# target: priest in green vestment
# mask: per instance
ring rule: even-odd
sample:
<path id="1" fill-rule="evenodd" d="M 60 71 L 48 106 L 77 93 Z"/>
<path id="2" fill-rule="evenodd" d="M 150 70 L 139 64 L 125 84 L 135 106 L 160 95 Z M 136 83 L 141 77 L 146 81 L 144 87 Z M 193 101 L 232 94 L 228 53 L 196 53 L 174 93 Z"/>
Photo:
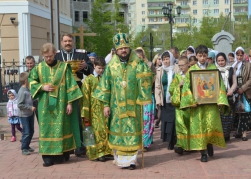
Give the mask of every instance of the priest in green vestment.
<path id="1" fill-rule="evenodd" d="M 116 53 L 107 65 L 101 80 L 93 96 L 104 103 L 104 115 L 109 118 L 108 123 L 108 143 L 110 147 L 114 152 L 114 164 L 121 167 L 129 167 L 129 169 L 135 169 L 137 164 L 137 154 L 139 149 L 142 149 L 142 120 L 143 122 L 142 106 L 151 103 L 151 90 L 153 78 L 153 74 L 143 59 L 139 58 L 134 51 L 130 50 L 128 35 L 120 32 L 114 36 L 113 41 L 116 49 Z"/>
<path id="2" fill-rule="evenodd" d="M 82 93 L 77 84 L 72 74 L 70 66 L 54 59 L 56 50 L 53 44 L 48 43 L 43 45 L 41 52 L 45 60 L 32 69 L 29 75 L 29 86 L 33 98 L 38 98 L 39 100 L 38 104 L 39 128 L 39 152 L 42 156 L 44 162 L 43 166 L 47 167 L 52 165 L 55 163 L 61 163 L 65 160 L 69 160 L 69 151 L 81 146 L 78 122 L 77 110 L 72 108 L 72 104 L 78 99 L 82 97 Z"/>
<path id="3" fill-rule="evenodd" d="M 207 162 L 207 154 L 212 157 L 214 153 L 213 150 L 213 145 L 220 147 L 226 147 L 223 132 L 220 115 L 219 108 L 223 113 L 228 112 L 229 108 L 228 100 L 227 99 L 226 90 L 222 79 L 220 77 L 220 89 L 217 104 L 198 104 L 193 95 L 191 89 L 190 78 L 190 74 L 191 73 L 187 72 L 184 85 L 182 91 L 182 93 L 180 105 L 180 109 L 185 109 L 190 108 L 190 131 L 189 135 L 180 135 L 179 138 L 182 139 L 187 139 L 189 143 L 190 150 L 201 150 L 201 162 Z M 208 48 L 203 45 L 199 45 L 196 49 L 196 56 L 199 62 L 191 67 L 190 67 L 189 71 L 198 70 L 212 70 L 217 69 L 214 64 L 210 64 L 206 62 L 208 54 Z"/>

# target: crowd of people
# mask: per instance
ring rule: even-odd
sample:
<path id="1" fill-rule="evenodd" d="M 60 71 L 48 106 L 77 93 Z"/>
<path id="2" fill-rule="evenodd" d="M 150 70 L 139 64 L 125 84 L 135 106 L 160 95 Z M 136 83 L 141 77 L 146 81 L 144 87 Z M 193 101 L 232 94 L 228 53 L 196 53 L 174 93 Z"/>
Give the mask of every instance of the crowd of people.
<path id="1" fill-rule="evenodd" d="M 251 50 L 247 61 L 244 57 L 246 53 L 242 47 L 238 47 L 234 53 L 225 54 L 208 48 L 203 44 L 196 47 L 190 46 L 185 50 L 180 51 L 176 46 L 160 54 L 156 54 L 152 60 L 147 59 L 144 49 L 140 47 L 131 50 L 127 34 L 120 32 L 113 37 L 114 46 L 105 59 L 93 52 L 88 55 L 86 51 L 74 49 L 74 42 L 71 34 L 63 34 L 61 41 L 62 50 L 57 51 L 51 42 L 44 44 L 40 51 L 44 60 L 36 66 L 33 56 L 26 56 L 27 71 L 20 74 L 21 87 L 17 95 L 13 88 L 7 92 L 9 99 L 7 106 L 8 118 L 12 128 L 12 135 L 11 142 L 16 141 L 15 132 L 15 126 L 22 134 L 21 144 L 22 155 L 28 155 L 35 151 L 29 146 L 34 133 L 34 112 L 36 115 L 39 126 L 39 151 L 46 167 L 69 160 L 72 153 L 78 156 L 87 155 L 89 160 L 104 162 L 108 159 L 114 158 L 114 164 L 122 168 L 135 169 L 137 165 L 137 155 L 139 150 L 148 151 L 153 141 L 154 131 L 161 126 L 161 138 L 163 142 L 168 142 L 167 150 L 173 150 L 180 155 L 186 152 L 197 150 L 201 152 L 201 162 L 208 162 L 207 156 L 214 156 L 213 144 L 219 147 L 225 147 L 230 138 L 230 132 L 236 130 L 234 137 L 247 141 L 247 132 L 250 128 L 251 76 Z M 85 124 L 91 127 L 94 132 L 95 144 L 90 146 L 84 146 L 82 131 Z M 200 75 L 197 80 L 192 79 L 193 72 L 207 72 L 211 70 L 219 72 L 218 89 L 215 85 L 217 80 Z M 208 96 L 215 99 L 215 102 L 206 102 Z M 77 65 L 76 71 L 73 65 Z"/>

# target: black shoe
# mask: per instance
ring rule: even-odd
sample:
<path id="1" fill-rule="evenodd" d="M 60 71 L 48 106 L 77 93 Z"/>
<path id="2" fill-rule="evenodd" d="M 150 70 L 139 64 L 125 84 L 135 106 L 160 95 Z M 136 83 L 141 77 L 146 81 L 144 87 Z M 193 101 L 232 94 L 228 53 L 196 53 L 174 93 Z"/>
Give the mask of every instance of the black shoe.
<path id="1" fill-rule="evenodd" d="M 235 133 L 233 136 L 236 138 L 241 138 L 242 136 L 242 134 Z"/>
<path id="2" fill-rule="evenodd" d="M 207 148 L 208 154 L 210 157 L 213 157 L 214 153 L 213 145 L 211 144 L 207 144 Z"/>
<path id="3" fill-rule="evenodd" d="M 84 147 L 79 147 L 81 148 L 77 148 L 75 151 L 75 155 L 78 157 L 80 157 L 82 155 L 86 155 L 86 148 Z"/>
<path id="4" fill-rule="evenodd" d="M 99 158 L 98 157 L 98 161 L 103 162 L 107 161 L 106 160 L 104 156 L 103 156 Z"/>
<path id="5" fill-rule="evenodd" d="M 44 167 L 48 167 L 54 165 L 54 163 L 52 162 L 44 162 L 43 165 Z"/>
<path id="6" fill-rule="evenodd" d="M 170 143 L 169 142 L 168 149 L 169 150 L 173 150 L 174 149 L 174 145 Z"/>
<path id="7" fill-rule="evenodd" d="M 183 155 L 183 148 L 179 147 L 175 147 L 174 151 L 176 151 L 174 152 L 180 155 Z"/>
<path id="8" fill-rule="evenodd" d="M 114 156 L 110 154 L 106 155 L 105 156 L 106 160 L 114 160 Z"/>
<path id="9" fill-rule="evenodd" d="M 131 164 L 128 168 L 130 170 L 132 170 L 136 169 L 136 165 L 135 164 Z"/>
<path id="10" fill-rule="evenodd" d="M 159 124 L 156 123 L 155 126 L 155 128 L 159 128 Z"/>
<path id="11" fill-rule="evenodd" d="M 228 141 L 230 140 L 230 136 L 224 138 L 226 143 Z"/>
<path id="12" fill-rule="evenodd" d="M 68 153 L 66 154 L 64 154 L 64 159 L 65 161 L 69 161 L 70 157 L 70 154 Z"/>
<path id="13" fill-rule="evenodd" d="M 242 137 L 242 141 L 248 141 L 248 138 L 246 137 Z"/>
<path id="14" fill-rule="evenodd" d="M 201 157 L 201 162 L 207 162 L 208 161 L 207 158 L 207 154 L 202 154 Z"/>

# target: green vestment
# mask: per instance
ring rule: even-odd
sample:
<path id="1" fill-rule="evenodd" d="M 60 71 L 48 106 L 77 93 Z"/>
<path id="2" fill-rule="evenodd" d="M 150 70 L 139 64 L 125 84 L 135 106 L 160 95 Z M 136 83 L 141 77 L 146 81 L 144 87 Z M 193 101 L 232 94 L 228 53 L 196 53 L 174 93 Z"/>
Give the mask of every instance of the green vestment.
<path id="1" fill-rule="evenodd" d="M 39 100 L 38 106 L 39 126 L 39 153 L 43 155 L 61 155 L 65 152 L 73 150 L 77 147 L 81 147 L 80 135 L 77 112 L 75 107 L 70 115 L 66 115 L 66 108 L 68 103 L 75 103 L 76 100 L 82 97 L 82 93 L 77 84 L 72 74 L 70 66 L 65 63 L 58 61 L 56 65 L 52 67 L 48 66 L 45 61 L 43 61 L 33 68 L 29 75 L 29 84 L 31 93 L 33 98 L 38 98 Z M 47 85 L 45 84 L 50 84 L 54 85 L 55 89 L 53 92 L 47 92 L 42 90 L 43 85 Z"/>
<path id="2" fill-rule="evenodd" d="M 189 114 L 190 108 L 187 108 L 182 110 L 180 109 L 181 91 L 182 89 L 179 85 L 182 80 L 184 80 L 184 78 L 179 73 L 177 74 L 176 74 L 170 86 L 169 90 L 171 97 L 171 102 L 174 107 L 175 105 L 175 118 L 176 116 L 175 122 L 175 126 L 177 138 L 177 143 L 175 144 L 179 147 L 181 147 L 185 150 L 190 150 L 188 141 L 189 129 L 190 127 L 189 118 L 190 112 Z M 179 137 L 182 136 L 182 138 Z"/>
<path id="3" fill-rule="evenodd" d="M 111 154 L 111 149 L 109 148 L 107 138 L 108 140 L 108 135 L 106 131 L 107 129 L 107 118 L 104 117 L 103 109 L 104 111 L 104 106 L 102 102 L 92 97 L 93 94 L 99 83 L 98 78 L 93 75 L 88 75 L 90 76 L 86 77 L 84 81 L 82 86 L 83 100 L 83 107 L 81 111 L 81 115 L 82 119 L 84 117 L 89 119 L 91 126 L 94 131 L 95 135 L 95 140 L 96 144 L 93 146 L 88 146 L 87 149 L 87 153 L 88 157 L 90 160 L 94 160 L 98 158 L 106 155 Z"/>
<path id="4" fill-rule="evenodd" d="M 109 106 L 111 113 L 108 122 L 108 130 L 109 136 L 108 143 L 111 149 L 117 150 L 117 155 L 134 155 L 137 151 L 137 150 L 142 148 L 142 125 L 143 117 L 142 110 L 142 105 L 151 103 L 152 87 L 153 74 L 145 62 L 141 59 L 139 59 L 135 52 L 131 51 L 129 59 L 127 63 L 122 63 L 117 55 L 114 55 L 111 60 L 107 65 L 98 87 L 97 87 L 93 97 L 101 101 L 103 101 L 105 106 Z M 123 80 L 127 86 L 123 86 Z"/>
<path id="5" fill-rule="evenodd" d="M 207 104 L 197 105 L 197 107 L 191 107 L 197 104 L 196 100 L 195 100 L 191 91 L 190 80 L 190 75 L 189 71 L 196 70 L 201 70 L 197 64 L 191 67 L 187 73 L 185 78 L 185 82 L 182 90 L 182 94 L 180 106 L 180 109 L 190 108 L 190 135 L 184 135 L 176 136 L 180 139 L 187 139 L 190 145 L 190 150 L 202 150 L 207 149 L 207 144 L 210 143 L 215 145 L 219 147 L 224 147 L 226 146 L 224 137 L 222 127 L 219 109 L 225 112 L 229 110 L 229 106 L 226 94 L 226 90 L 222 79 L 220 77 L 220 89 L 217 104 Z M 209 64 L 205 70 L 217 69 L 214 64 Z"/>

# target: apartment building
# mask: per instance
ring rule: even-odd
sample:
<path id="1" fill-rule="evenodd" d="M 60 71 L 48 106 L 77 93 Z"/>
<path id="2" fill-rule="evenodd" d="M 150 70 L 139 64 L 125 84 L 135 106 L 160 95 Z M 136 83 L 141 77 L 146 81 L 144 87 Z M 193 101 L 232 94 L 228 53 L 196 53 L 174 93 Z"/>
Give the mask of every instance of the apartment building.
<path id="1" fill-rule="evenodd" d="M 195 26 L 199 27 L 203 16 L 208 16 L 218 18 L 221 13 L 223 13 L 223 15 L 227 15 L 229 13 L 230 9 L 231 8 L 233 12 L 233 7 L 234 6 L 230 7 L 230 1 L 232 0 L 174 0 L 170 1 L 166 0 L 147 0 L 148 6 L 148 25 L 155 29 L 159 28 L 160 25 L 164 23 L 168 23 L 168 19 L 163 15 L 162 10 L 162 8 L 165 4 L 165 6 L 169 3 L 173 3 L 173 9 L 172 13 L 176 16 L 174 20 L 175 24 L 174 25 L 174 32 L 183 32 L 188 31 L 189 26 Z M 177 16 L 176 8 L 179 6 L 181 7 L 181 12 L 180 16 Z M 234 17 L 232 12 L 232 19 Z"/>
<path id="2" fill-rule="evenodd" d="M 42 45 L 47 42 L 52 42 L 52 38 L 56 48 L 59 48 L 59 35 L 67 32 L 71 32 L 72 21 L 70 17 L 70 8 L 69 10 L 70 2 L 67 0 L 60 0 L 57 6 L 57 0 L 21 0 L 17 1 L 13 0 L 0 0 L 0 58 L 6 60 L 6 61 L 15 59 L 15 61 L 20 60 L 22 63 L 23 58 L 29 55 L 39 56 Z M 60 34 L 57 33 L 60 28 Z M 53 10 L 50 9 L 52 4 Z M 59 5 L 59 13 L 57 8 Z M 59 15 L 59 19 L 58 21 L 57 15 Z M 53 24 L 53 28 L 51 28 L 51 24 Z"/>
<path id="3" fill-rule="evenodd" d="M 92 13 L 93 4 L 95 0 L 70 0 L 71 6 L 71 16 L 73 20 L 73 27 L 79 28 L 82 24 L 86 29 L 89 26 L 86 24 L 86 20 L 90 18 L 90 14 Z M 133 16 L 133 12 L 131 17 L 129 13 L 129 8 L 136 9 L 132 6 L 134 5 L 136 0 L 127 0 L 120 0 L 121 7 L 119 12 L 121 16 L 123 16 L 125 19 L 125 23 L 129 24 L 134 24 L 132 16 Z M 106 5 L 108 5 L 107 11 L 113 11 L 114 9 L 114 4 L 115 0 L 107 0 L 106 3 Z"/>

